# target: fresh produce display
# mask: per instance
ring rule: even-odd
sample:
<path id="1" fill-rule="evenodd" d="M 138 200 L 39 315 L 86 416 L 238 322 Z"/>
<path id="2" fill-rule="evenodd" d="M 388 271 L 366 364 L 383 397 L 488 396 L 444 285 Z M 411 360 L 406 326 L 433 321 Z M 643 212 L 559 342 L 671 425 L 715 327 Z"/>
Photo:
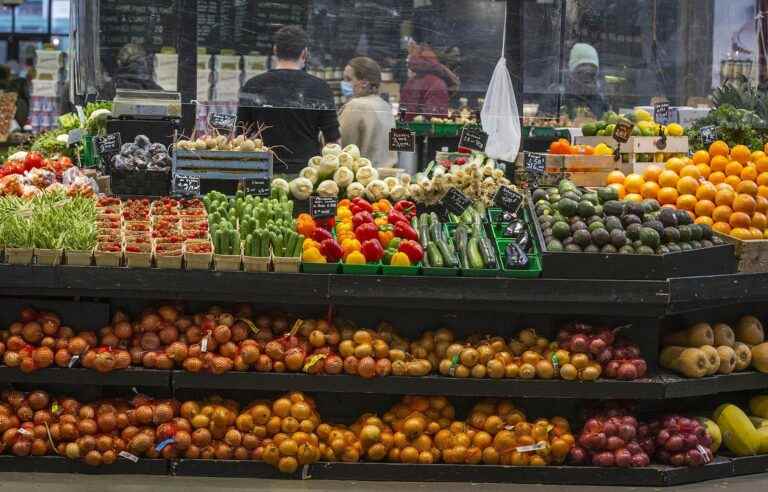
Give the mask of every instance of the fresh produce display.
<path id="1" fill-rule="evenodd" d="M 11 124 L 15 116 L 17 110 L 16 101 L 17 103 L 18 93 L 10 91 L 6 92 L 5 91 L 0 94 L 0 142 L 7 142 L 11 128 Z"/>
<path id="2" fill-rule="evenodd" d="M 640 136 L 651 137 L 661 135 L 662 130 L 662 126 L 653 121 L 653 117 L 649 112 L 642 109 L 636 109 L 632 112 L 624 115 L 619 115 L 614 112 L 610 111 L 604 114 L 601 120 L 584 124 L 581 128 L 583 136 L 612 136 L 616 125 L 621 119 L 628 121 L 634 125 L 632 136 Z M 663 127 L 665 136 L 681 136 L 685 133 L 682 126 L 676 123 L 672 123 Z"/>
<path id="3" fill-rule="evenodd" d="M 615 188 L 619 196 L 634 201 L 646 199 L 656 199 L 660 204 L 687 211 L 697 224 L 707 225 L 715 231 L 743 240 L 754 240 L 768 238 L 768 158 L 762 149 L 754 152 L 744 145 L 737 145 L 731 148 L 723 141 L 714 141 L 707 150 L 699 150 L 690 157 L 668 159 L 663 168 L 655 165 L 648 166 L 642 174 L 632 174 L 625 177 L 617 171 L 608 176 L 609 186 Z"/>
<path id="4" fill-rule="evenodd" d="M 663 347 L 660 356 L 660 365 L 691 378 L 698 378 L 715 374 L 729 374 L 735 371 L 742 371 L 751 367 L 761 372 L 768 372 L 768 343 L 766 343 L 763 326 L 759 319 L 750 315 L 745 315 L 738 320 L 734 328 L 722 322 L 711 325 L 705 322 L 697 323 L 682 331 L 676 331 L 666 334 L 662 341 Z"/>
<path id="5" fill-rule="evenodd" d="M 713 235 L 710 226 L 705 223 L 694 224 L 690 214 L 684 210 L 676 210 L 661 206 L 657 200 L 650 198 L 641 201 L 621 200 L 616 188 L 611 186 L 594 191 L 582 191 L 567 180 L 562 180 L 556 189 L 536 189 L 532 197 L 547 248 L 550 252 L 579 252 L 633 254 L 664 254 L 703 248 L 723 243 L 722 239 Z"/>
<path id="6" fill-rule="evenodd" d="M 40 153 L 20 151 L 12 154 L 0 168 L 0 196 L 7 195 L 12 195 L 28 197 L 50 189 L 64 189 L 69 191 L 73 194 L 79 193 L 90 194 L 97 190 L 96 184 L 73 165 L 72 161 L 68 156 L 63 156 L 46 159 Z"/>
<path id="7" fill-rule="evenodd" d="M 766 395 L 756 395 L 749 400 L 749 415 L 738 406 L 730 403 L 725 403 L 717 407 L 714 412 L 712 418 L 719 430 L 723 446 L 730 452 L 737 456 L 748 456 L 768 453 L 768 427 L 765 423 L 766 412 Z"/>
<path id="8" fill-rule="evenodd" d="M 423 213 L 418 218 L 419 235 L 422 247 L 425 252 L 424 263 L 425 267 L 442 268 L 483 269 L 498 270 L 499 263 L 492 240 L 489 238 L 483 222 L 483 216 L 485 209 L 479 202 L 475 202 L 472 206 L 467 208 L 455 226 L 451 235 L 445 224 L 441 223 L 436 213 Z"/>
<path id="9" fill-rule="evenodd" d="M 155 143 L 151 143 L 148 137 L 144 135 L 137 135 L 133 142 L 124 143 L 121 148 L 119 153 L 112 157 L 111 163 L 114 169 L 118 170 L 137 171 L 147 170 L 148 171 L 169 172 L 172 163 L 171 158 L 166 147 L 161 144 Z"/>
<path id="10" fill-rule="evenodd" d="M 176 142 L 174 147 L 178 150 L 191 151 L 218 151 L 241 152 L 270 152 L 269 148 L 265 146 L 263 141 L 260 137 L 260 132 L 248 132 L 236 136 L 232 134 L 225 135 L 218 132 L 201 135 L 188 139 L 181 139 Z"/>
<path id="11" fill-rule="evenodd" d="M 577 441 L 577 445 L 570 450 L 568 460 L 570 464 L 579 465 L 589 465 L 605 467 L 644 467 L 649 465 L 654 454 L 656 443 L 650 426 L 639 423 L 637 418 L 628 409 L 619 406 L 595 413 L 586 421 Z"/>

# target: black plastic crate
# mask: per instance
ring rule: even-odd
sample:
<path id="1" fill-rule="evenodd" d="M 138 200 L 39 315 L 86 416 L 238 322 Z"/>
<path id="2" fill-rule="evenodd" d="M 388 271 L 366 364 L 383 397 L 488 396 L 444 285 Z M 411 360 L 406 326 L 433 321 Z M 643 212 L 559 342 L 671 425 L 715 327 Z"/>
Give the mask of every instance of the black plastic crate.
<path id="1" fill-rule="evenodd" d="M 112 194 L 122 196 L 168 196 L 170 189 L 170 171 L 126 170 L 111 169 L 110 173 L 111 179 L 110 185 Z"/>

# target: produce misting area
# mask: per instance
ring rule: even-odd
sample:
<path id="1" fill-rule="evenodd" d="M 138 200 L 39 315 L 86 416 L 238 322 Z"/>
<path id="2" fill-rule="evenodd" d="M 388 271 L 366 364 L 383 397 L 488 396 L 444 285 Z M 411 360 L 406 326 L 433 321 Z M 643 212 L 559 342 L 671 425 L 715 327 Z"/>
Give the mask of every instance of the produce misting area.
<path id="1" fill-rule="evenodd" d="M 86 473 L 372 481 L 496 483 L 667 487 L 768 471 L 768 281 L 768 142 L 758 108 L 741 107 L 762 96 L 747 84 L 727 84 L 712 93 L 712 110 L 692 122 L 671 114 L 669 102 L 636 104 L 583 121 L 511 119 L 517 133 L 501 133 L 481 106 L 452 109 L 447 117 L 400 115 L 388 138 L 400 165 L 382 166 L 356 144 L 324 143 L 302 168 L 288 174 L 263 125 L 239 121 L 236 110 L 204 99 L 201 86 L 226 80 L 229 62 L 246 73 L 254 53 L 201 50 L 196 35 L 178 37 L 174 52 L 158 50 L 156 73 L 176 53 L 199 71 L 179 69 L 174 91 L 119 90 L 111 97 L 80 97 L 53 129 L 6 153 L 0 180 L 0 472 Z M 167 13 L 176 27 L 210 21 L 206 2 L 184 1 L 138 8 Z M 96 2 L 104 8 L 101 25 L 87 4 L 77 8 L 81 48 L 95 22 L 104 31 L 121 11 L 108 2 Z M 509 23 L 525 16 L 517 2 L 504 2 Z M 406 168 L 414 152 L 429 159 L 413 173 Z M 431 151 L 438 139 L 454 139 L 456 149 Z M 336 74 L 314 66 L 312 74 L 333 81 Z M 498 150 L 509 139 L 518 143 L 511 155 Z M 87 56 L 72 66 L 88 77 Z M 733 131 L 734 113 L 750 131 Z M 521 54 L 505 44 L 509 59 Z"/>

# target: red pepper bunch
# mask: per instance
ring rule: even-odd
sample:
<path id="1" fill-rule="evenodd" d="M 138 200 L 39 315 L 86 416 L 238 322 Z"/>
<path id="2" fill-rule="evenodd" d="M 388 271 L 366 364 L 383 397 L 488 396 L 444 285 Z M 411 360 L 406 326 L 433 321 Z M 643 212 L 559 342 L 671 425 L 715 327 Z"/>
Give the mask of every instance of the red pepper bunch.
<path id="1" fill-rule="evenodd" d="M 416 215 L 416 205 L 412 202 L 403 200 L 396 203 L 387 213 L 381 212 L 374 212 L 372 204 L 361 198 L 351 199 L 350 210 L 353 214 L 352 219 L 352 225 L 355 238 L 360 242 L 361 252 L 369 263 L 380 261 L 385 255 L 385 250 L 390 247 L 392 240 L 396 238 L 418 243 L 419 238 L 418 233 L 411 225 L 411 221 Z M 406 253 L 414 263 L 420 261 L 423 253 L 419 254 L 411 247 L 411 254 Z"/>

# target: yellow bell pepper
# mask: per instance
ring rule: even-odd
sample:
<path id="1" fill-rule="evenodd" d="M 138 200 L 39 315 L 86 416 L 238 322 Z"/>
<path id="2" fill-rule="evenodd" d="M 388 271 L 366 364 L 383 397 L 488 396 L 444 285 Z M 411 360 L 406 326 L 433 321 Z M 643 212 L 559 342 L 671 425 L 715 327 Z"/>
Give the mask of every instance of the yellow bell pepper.
<path id="1" fill-rule="evenodd" d="M 345 257 L 351 253 L 356 251 L 360 251 L 361 247 L 361 243 L 356 239 L 352 238 L 349 238 L 342 241 L 342 247 Z"/>
<path id="2" fill-rule="evenodd" d="M 306 238 L 304 241 L 303 246 L 303 251 L 305 251 L 310 248 L 316 248 L 319 252 L 320 244 L 310 238 Z"/>
<path id="3" fill-rule="evenodd" d="M 347 232 L 352 232 L 353 230 L 353 224 L 350 222 L 338 222 L 337 220 L 336 227 L 336 233 L 339 234 Z"/>
<path id="4" fill-rule="evenodd" d="M 385 225 L 388 224 L 388 220 L 386 216 L 382 216 L 384 217 L 378 217 L 374 219 L 374 224 L 375 224 L 380 227 Z"/>
<path id="5" fill-rule="evenodd" d="M 352 213 L 349 207 L 338 207 L 337 210 L 336 214 L 337 222 L 342 220 L 346 218 L 352 218 Z"/>
<path id="6" fill-rule="evenodd" d="M 401 252 L 396 252 L 392 257 L 390 265 L 393 266 L 409 267 L 411 264 L 409 257 L 405 253 Z"/>
<path id="7" fill-rule="evenodd" d="M 345 263 L 348 264 L 358 265 L 362 265 L 366 264 L 366 258 L 361 252 L 357 251 L 353 251 L 348 255 L 346 256 Z"/>
<path id="8" fill-rule="evenodd" d="M 337 232 L 336 236 L 337 242 L 343 243 L 344 240 L 350 239 L 354 239 L 355 237 L 354 233 L 351 231 L 345 231 L 343 232 Z"/>
<path id="9" fill-rule="evenodd" d="M 314 247 L 310 247 L 305 249 L 303 253 L 303 261 L 309 263 L 327 263 L 326 259 L 320 252 L 318 248 Z"/>

